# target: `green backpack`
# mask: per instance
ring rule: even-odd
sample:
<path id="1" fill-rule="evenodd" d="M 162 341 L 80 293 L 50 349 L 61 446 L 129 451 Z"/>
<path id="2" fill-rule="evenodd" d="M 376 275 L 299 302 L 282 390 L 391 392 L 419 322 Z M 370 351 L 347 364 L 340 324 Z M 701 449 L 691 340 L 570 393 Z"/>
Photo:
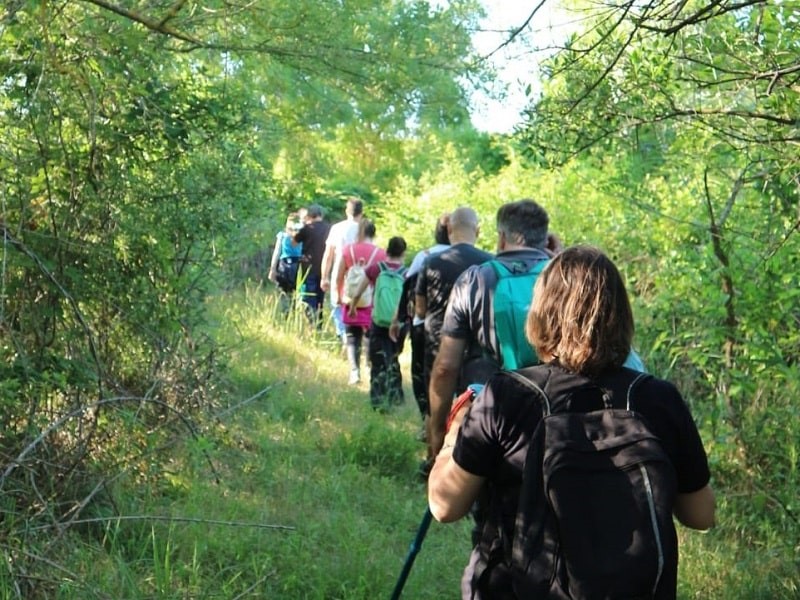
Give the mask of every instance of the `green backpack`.
<path id="1" fill-rule="evenodd" d="M 525 337 L 525 325 L 533 294 L 533 287 L 537 278 L 548 262 L 544 260 L 537 262 L 530 271 L 512 272 L 503 263 L 493 260 L 488 262 L 494 269 L 498 279 L 493 298 L 495 332 L 502 361 L 502 369 L 513 370 L 537 364 L 539 360 L 534 350 Z"/>
<path id="2" fill-rule="evenodd" d="M 382 327 L 390 327 L 395 314 L 402 294 L 404 280 L 405 266 L 395 270 L 388 267 L 384 262 L 378 263 L 380 271 L 376 280 L 373 297 L 372 319 L 375 324 Z"/>

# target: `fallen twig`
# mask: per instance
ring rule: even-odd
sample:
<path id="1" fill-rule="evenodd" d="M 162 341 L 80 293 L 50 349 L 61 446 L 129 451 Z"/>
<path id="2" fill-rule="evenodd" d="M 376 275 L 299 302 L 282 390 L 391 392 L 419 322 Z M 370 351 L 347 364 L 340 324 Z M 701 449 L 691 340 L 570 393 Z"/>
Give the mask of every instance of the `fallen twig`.
<path id="1" fill-rule="evenodd" d="M 237 527 L 250 527 L 260 529 L 273 529 L 291 531 L 297 530 L 294 526 L 267 524 L 253 522 L 231 521 L 207 519 L 184 517 L 156 516 L 150 515 L 127 515 L 121 516 L 102 517 L 70 520 L 67 525 L 71 526 L 81 524 L 127 521 L 150 521 L 173 522 L 191 523 Z M 32 531 L 50 529 L 60 527 L 59 523 L 43 525 L 28 528 L 27 531 Z"/>

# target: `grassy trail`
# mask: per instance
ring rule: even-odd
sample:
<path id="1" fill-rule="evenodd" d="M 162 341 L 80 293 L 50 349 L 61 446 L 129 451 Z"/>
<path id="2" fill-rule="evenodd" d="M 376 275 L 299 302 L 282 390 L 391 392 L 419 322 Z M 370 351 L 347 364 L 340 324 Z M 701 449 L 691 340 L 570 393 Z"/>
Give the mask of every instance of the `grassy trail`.
<path id="1" fill-rule="evenodd" d="M 206 517 L 279 525 L 290 529 L 215 530 L 203 543 L 219 545 L 210 555 L 226 556 L 232 570 L 254 587 L 252 597 L 274 598 L 345 599 L 389 598 L 426 508 L 424 485 L 416 473 L 425 448 L 417 439 L 422 423 L 410 389 L 407 349 L 401 358 L 407 401 L 387 414 L 377 414 L 369 405 L 367 380 L 356 386 L 347 386 L 348 366 L 333 335 L 309 332 L 301 318 L 275 319 L 275 303 L 273 297 L 255 291 L 223 308 L 218 325 L 231 349 L 231 378 L 242 399 L 260 395 L 226 422 L 224 438 L 214 444 L 215 463 L 223 473 L 219 486 L 210 477 L 189 492 Z M 469 522 L 451 526 L 432 524 L 406 584 L 404 598 L 457 599 L 460 575 L 469 550 Z"/>
<path id="2" fill-rule="evenodd" d="M 348 366 L 332 334 L 310 331 L 301 314 L 278 319 L 276 298 L 260 289 L 232 292 L 210 301 L 215 320 L 209 333 L 223 343 L 228 363 L 229 406 L 199 438 L 186 440 L 181 452 L 152 457 L 167 474 L 152 488 L 125 481 L 127 506 L 115 506 L 113 514 L 156 516 L 160 518 L 108 520 L 106 526 L 90 530 L 65 550 L 71 583 L 65 583 L 60 598 L 194 599 L 199 598 L 294 600 L 366 600 L 389 599 L 426 508 L 425 488 L 416 471 L 425 451 L 418 439 L 421 421 L 410 391 L 407 351 L 401 360 L 407 401 L 387 414 L 374 413 L 369 404 L 367 382 L 348 387 Z M 679 528 L 681 548 L 679 599 L 798 598 L 797 557 L 781 528 L 760 513 L 746 510 L 750 503 L 718 486 L 718 527 L 706 534 Z M 432 524 L 406 584 L 404 600 L 458 600 L 460 574 L 468 558 L 471 523 L 466 519 L 451 525 Z M 725 477 L 723 464 L 712 449 L 715 475 Z M 0 600 L 18 597 L 4 588 L 0 571 Z"/>

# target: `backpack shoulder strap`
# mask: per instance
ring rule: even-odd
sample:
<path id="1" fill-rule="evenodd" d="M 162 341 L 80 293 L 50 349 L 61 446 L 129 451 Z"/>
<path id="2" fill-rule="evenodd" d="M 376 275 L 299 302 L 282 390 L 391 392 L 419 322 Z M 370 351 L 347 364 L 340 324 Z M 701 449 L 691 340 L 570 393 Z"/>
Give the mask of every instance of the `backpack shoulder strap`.
<path id="1" fill-rule="evenodd" d="M 629 385 L 626 394 L 625 403 L 626 401 L 626 410 L 632 410 L 632 400 L 634 393 L 636 387 L 641 383 L 653 377 L 647 373 L 637 372 L 636 375 Z"/>
<path id="2" fill-rule="evenodd" d="M 379 249 L 376 245 L 373 250 L 367 262 L 366 261 L 366 266 L 368 266 L 372 264 L 375 257 Z"/>
<path id="3" fill-rule="evenodd" d="M 509 274 L 510 272 L 506 266 L 496 259 L 492 259 L 486 262 L 492 267 L 496 274 L 499 279 Z"/>
<path id="4" fill-rule="evenodd" d="M 623 368 L 618 371 L 603 375 L 596 379 L 591 380 L 592 385 L 598 389 L 603 395 L 603 407 L 608 408 L 623 409 L 629 411 L 634 411 L 633 402 L 636 390 L 642 383 L 653 377 L 650 374 L 627 368 Z"/>
<path id="5" fill-rule="evenodd" d="M 494 270 L 499 280 L 510 275 L 523 274 L 534 274 L 538 276 L 548 263 L 550 261 L 546 259 L 537 261 L 531 268 L 526 271 L 518 273 L 513 272 L 502 262 L 496 259 L 488 260 L 487 262 Z"/>
<path id="6" fill-rule="evenodd" d="M 551 406 L 550 399 L 543 388 L 527 377 L 516 371 L 505 371 L 502 372 L 531 390 L 540 398 L 542 406 L 543 415 L 548 417 L 551 413 Z"/>
<path id="7" fill-rule="evenodd" d="M 349 252 L 352 262 L 352 266 L 356 264 L 356 260 L 354 252 L 353 246 L 352 243 L 349 247 Z"/>

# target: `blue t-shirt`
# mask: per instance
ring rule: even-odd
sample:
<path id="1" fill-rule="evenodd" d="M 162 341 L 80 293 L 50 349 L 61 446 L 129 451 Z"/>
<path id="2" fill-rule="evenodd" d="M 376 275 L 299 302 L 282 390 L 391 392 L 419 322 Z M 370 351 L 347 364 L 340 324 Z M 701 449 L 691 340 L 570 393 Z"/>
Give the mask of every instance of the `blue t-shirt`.
<path id="1" fill-rule="evenodd" d="M 293 257 L 298 258 L 302 256 L 302 241 L 295 246 L 293 246 L 291 237 L 282 231 L 277 234 L 277 242 L 280 246 L 280 253 L 279 258 L 281 259 Z"/>

